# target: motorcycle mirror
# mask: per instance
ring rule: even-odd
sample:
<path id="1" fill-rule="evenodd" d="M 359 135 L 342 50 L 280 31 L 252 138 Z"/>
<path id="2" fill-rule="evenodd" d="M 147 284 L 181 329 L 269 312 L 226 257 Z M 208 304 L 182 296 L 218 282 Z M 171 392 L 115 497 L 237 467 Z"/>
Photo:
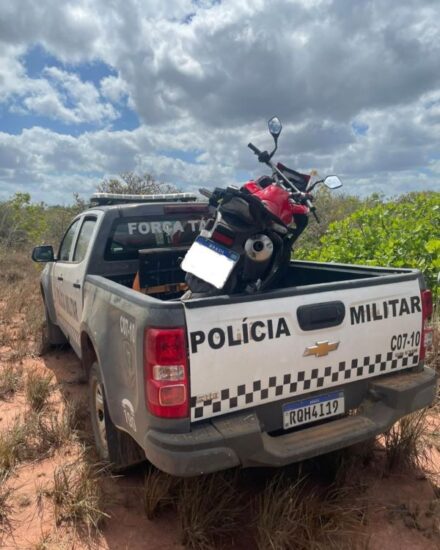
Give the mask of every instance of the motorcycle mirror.
<path id="1" fill-rule="evenodd" d="M 343 184 L 341 180 L 338 176 L 334 175 L 329 175 L 331 176 L 327 176 L 324 180 L 324 183 L 328 189 L 336 189 L 342 187 Z"/>
<path id="2" fill-rule="evenodd" d="M 273 137 L 276 144 L 282 129 L 282 125 L 278 117 L 274 116 L 268 121 L 268 125 L 269 131 Z"/>

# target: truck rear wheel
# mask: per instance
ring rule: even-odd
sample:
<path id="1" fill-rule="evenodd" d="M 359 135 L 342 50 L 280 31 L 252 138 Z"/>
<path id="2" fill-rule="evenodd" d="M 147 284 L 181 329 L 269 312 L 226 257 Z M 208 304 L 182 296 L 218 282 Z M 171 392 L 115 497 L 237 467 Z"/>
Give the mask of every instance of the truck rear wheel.
<path id="1" fill-rule="evenodd" d="M 110 462 L 112 471 L 121 471 L 129 467 L 146 460 L 145 454 L 141 448 L 133 439 L 130 435 L 116 427 L 112 421 L 109 414 L 106 400 L 104 386 L 100 369 L 98 363 L 94 362 L 91 368 L 89 378 L 89 398 L 91 421 L 96 448 L 100 458 L 105 461 Z"/>

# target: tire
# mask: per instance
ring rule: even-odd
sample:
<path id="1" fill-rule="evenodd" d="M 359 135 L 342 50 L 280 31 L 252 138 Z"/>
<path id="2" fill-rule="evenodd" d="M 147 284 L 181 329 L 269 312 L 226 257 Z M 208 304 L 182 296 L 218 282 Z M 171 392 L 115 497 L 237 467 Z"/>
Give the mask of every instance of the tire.
<path id="1" fill-rule="evenodd" d="M 44 306 L 45 312 L 45 320 L 41 328 L 41 337 L 37 352 L 41 356 L 47 354 L 53 347 L 66 345 L 68 342 L 66 338 L 59 327 L 50 321 L 50 317 L 46 306 Z"/>
<path id="2" fill-rule="evenodd" d="M 94 362 L 91 368 L 89 376 L 89 403 L 92 427 L 96 449 L 101 460 L 110 463 L 110 468 L 115 472 L 119 472 L 146 460 L 145 453 L 129 434 L 117 428 L 112 421 L 109 414 L 106 400 L 104 386 L 100 369 L 98 363 Z"/>
<path id="3" fill-rule="evenodd" d="M 43 331 L 43 343 L 47 346 L 58 346 L 63 345 L 68 343 L 67 339 L 59 327 L 51 321 L 49 313 L 46 305 L 44 306 L 45 312 L 45 325 Z M 44 300 L 44 294 L 43 296 L 43 302 Z"/>

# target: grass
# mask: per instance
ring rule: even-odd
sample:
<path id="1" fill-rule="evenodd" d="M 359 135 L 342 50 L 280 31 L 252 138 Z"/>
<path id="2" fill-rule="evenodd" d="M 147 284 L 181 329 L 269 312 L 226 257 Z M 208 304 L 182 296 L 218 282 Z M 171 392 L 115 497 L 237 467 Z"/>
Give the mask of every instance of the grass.
<path id="1" fill-rule="evenodd" d="M 237 479 L 236 472 L 222 472 L 196 478 L 188 478 L 181 480 L 178 501 L 178 512 L 182 542 L 187 548 L 202 550 L 207 550 L 215 547 L 218 543 L 233 545 L 234 536 L 239 532 L 244 509 L 242 497 L 237 489 Z"/>
<path id="2" fill-rule="evenodd" d="M 65 414 L 60 415 L 55 412 L 53 412 L 46 414 L 40 414 L 35 416 L 36 426 L 36 435 L 39 440 L 39 452 L 44 455 L 48 452 L 59 448 L 71 441 L 73 437 L 73 431 L 67 415 Z"/>
<path id="3" fill-rule="evenodd" d="M 7 477 L 5 473 L 0 476 L 0 532 L 3 531 L 6 526 L 8 526 L 9 521 L 8 520 L 10 514 L 12 510 L 12 506 L 10 502 L 13 491 L 12 489 L 6 486 L 6 481 Z"/>
<path id="4" fill-rule="evenodd" d="M 144 486 L 144 504 L 147 515 L 151 520 L 167 509 L 176 509 L 180 528 L 181 542 L 186 548 L 205 550 L 218 547 L 250 546 L 262 550 L 281 550 L 294 548 L 299 550 L 359 548 L 365 547 L 366 539 L 365 528 L 366 502 L 359 495 L 361 489 L 358 485 L 351 487 L 348 482 L 340 486 L 318 482 L 319 475 L 310 475 L 310 481 L 300 474 L 301 468 L 293 468 L 275 474 L 259 473 L 254 484 L 252 474 L 229 471 L 188 479 L 177 479 L 154 469 L 147 474 Z M 356 456 L 363 456 L 363 452 L 358 450 Z M 260 482 L 268 475 L 266 484 Z"/>
<path id="5" fill-rule="evenodd" d="M 16 417 L 11 425 L 7 429 L 0 433 L 0 475 L 3 476 L 7 475 L 19 461 L 23 460 L 29 456 L 29 447 L 31 435 L 33 432 L 33 422 L 24 422 L 21 418 Z"/>
<path id="6" fill-rule="evenodd" d="M 99 532 L 101 526 L 104 520 L 109 517 L 103 510 L 104 506 L 104 501 L 98 468 L 87 463 L 84 456 L 80 456 L 75 462 L 65 464 L 57 468 L 53 475 L 53 489 L 48 493 L 53 502 L 56 524 L 69 523 L 78 528 L 85 527 L 89 535 Z"/>
<path id="7" fill-rule="evenodd" d="M 164 509 L 175 507 L 177 503 L 179 479 L 164 473 L 151 466 L 145 477 L 143 492 L 144 509 L 149 520 L 151 520 L 157 517 Z"/>
<path id="8" fill-rule="evenodd" d="M 302 513 L 301 507 L 302 499 L 299 488 L 301 483 L 299 479 L 291 485 L 286 485 L 282 476 L 275 476 L 267 485 L 266 489 L 256 498 L 256 524 L 257 542 L 258 548 L 271 548 L 278 549 L 289 548 L 300 527 L 299 521 L 301 517 Z"/>
<path id="9" fill-rule="evenodd" d="M 44 314 L 39 285 L 40 268 L 33 264 L 27 252 L 23 251 L 15 251 L 0 249 L 0 295 L 3 297 L 1 307 L 3 311 L 2 320 L 3 330 L 0 330 L 0 346 L 6 346 L 11 348 L 11 358 L 19 359 L 27 355 L 37 354 L 40 352 Z"/>
<path id="10" fill-rule="evenodd" d="M 260 550 L 287 550 L 293 548 L 297 550 L 359 548 L 364 544 L 363 528 L 365 521 L 365 504 L 346 490 L 332 488 L 320 491 L 317 486 L 308 484 L 304 478 L 291 479 L 283 474 L 278 474 L 269 481 L 264 491 L 256 497 L 256 518 L 255 522 L 256 538 L 256 547 Z"/>
<path id="11" fill-rule="evenodd" d="M 35 369 L 28 372 L 26 383 L 26 399 L 33 411 L 40 412 L 46 405 L 52 389 L 52 381 L 53 377 L 52 374 L 42 374 Z"/>
<path id="12" fill-rule="evenodd" d="M 31 550 L 48 550 L 51 548 L 52 539 L 51 533 L 49 532 L 43 532 L 40 538 L 34 545 Z"/>
<path id="13" fill-rule="evenodd" d="M 425 445 L 429 430 L 426 420 L 428 409 L 424 409 L 404 417 L 395 424 L 385 435 L 386 464 L 387 470 L 419 468 L 423 459 L 426 458 Z"/>
<path id="14" fill-rule="evenodd" d="M 167 509 L 173 509 L 177 511 L 180 529 L 181 543 L 190 549 L 207 550 L 215 547 L 219 544 L 232 543 L 234 535 L 239 531 L 240 523 L 245 507 L 243 503 L 243 496 L 237 488 L 238 477 L 236 472 L 224 472 L 193 478 L 175 478 L 152 467 L 146 475 L 144 483 L 144 508 L 148 518 L 153 519 Z"/>
<path id="15" fill-rule="evenodd" d="M 33 412 L 24 418 L 17 416 L 9 427 L 0 433 L 0 476 L 8 473 L 19 463 L 26 460 L 36 460 L 44 458 L 50 453 L 66 444 L 74 439 L 76 435 L 74 418 L 76 414 L 74 406 L 67 406 L 61 415 L 53 411 Z"/>
<path id="16" fill-rule="evenodd" d="M 11 397 L 18 391 L 23 387 L 23 369 L 21 365 L 15 365 L 11 362 L 8 362 L 0 366 L 0 399 L 3 400 L 7 399 Z"/>
<path id="17" fill-rule="evenodd" d="M 325 472 L 321 473 L 318 468 L 318 477 L 326 483 L 332 483 L 337 488 L 342 489 L 356 485 L 358 491 L 362 492 L 365 488 L 362 472 L 374 461 L 375 451 L 377 447 L 377 442 L 375 437 L 323 456 L 316 457 L 316 461 Z"/>

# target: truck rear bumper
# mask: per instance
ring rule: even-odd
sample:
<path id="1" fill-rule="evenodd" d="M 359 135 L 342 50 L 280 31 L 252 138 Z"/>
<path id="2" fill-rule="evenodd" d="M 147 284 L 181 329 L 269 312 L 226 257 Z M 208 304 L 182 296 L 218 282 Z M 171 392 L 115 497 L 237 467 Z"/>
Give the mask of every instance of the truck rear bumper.
<path id="1" fill-rule="evenodd" d="M 282 466 L 334 451 L 363 441 L 386 431 L 401 417 L 430 405 L 435 398 L 437 385 L 437 374 L 425 366 L 421 372 L 411 372 L 381 377 L 370 382 L 368 394 L 355 414 L 325 423 L 275 437 L 263 432 L 256 413 L 251 411 L 219 418 L 207 423 L 193 426 L 191 432 L 183 434 L 172 434 L 151 430 L 146 433 L 144 448 L 147 458 L 161 470 L 176 476 L 194 476 L 237 466 L 249 467 L 256 466 Z"/>

